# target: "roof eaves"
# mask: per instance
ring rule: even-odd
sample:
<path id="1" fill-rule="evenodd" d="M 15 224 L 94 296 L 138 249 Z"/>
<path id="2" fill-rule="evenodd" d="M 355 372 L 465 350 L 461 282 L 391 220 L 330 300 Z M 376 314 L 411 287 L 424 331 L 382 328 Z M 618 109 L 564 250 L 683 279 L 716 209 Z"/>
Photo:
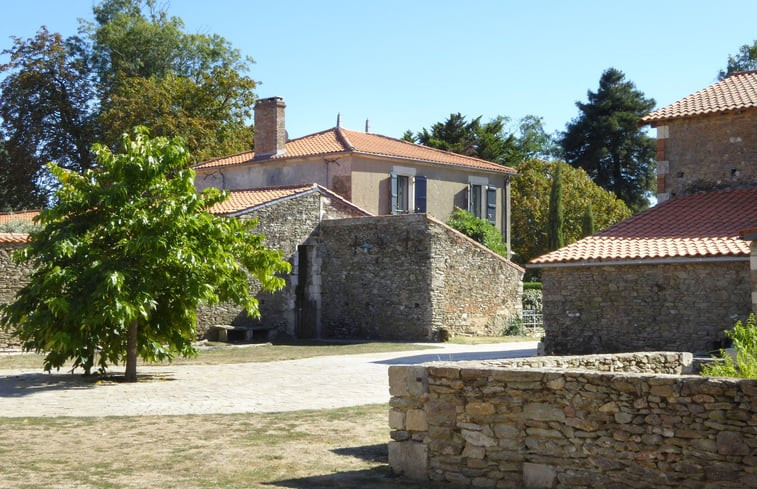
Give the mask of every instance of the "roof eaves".
<path id="1" fill-rule="evenodd" d="M 261 209 L 283 202 L 316 192 L 317 184 L 314 183 L 311 188 L 306 188 L 301 191 L 258 204 L 239 210 L 223 214 L 222 215 L 226 217 L 236 217 Z"/>
<path id="2" fill-rule="evenodd" d="M 512 175 L 514 175 L 518 173 L 516 169 L 502 165 L 502 170 L 492 168 L 490 169 L 477 167 L 460 163 L 453 163 L 421 158 L 409 157 L 364 151 L 355 150 L 350 153 L 367 156 L 378 157 L 385 159 L 391 159 L 404 162 L 411 161 L 436 165 L 449 166 L 491 173 L 502 173 Z M 495 163 L 491 163 L 492 165 L 496 165 Z"/>
<path id="3" fill-rule="evenodd" d="M 584 260 L 560 262 L 542 263 L 536 263 L 530 262 L 525 266 L 530 269 L 545 268 L 565 268 L 576 267 L 599 266 L 616 266 L 639 265 L 676 264 L 692 263 L 697 264 L 706 263 L 737 262 L 748 261 L 750 257 L 743 255 L 734 255 L 730 256 L 694 257 L 662 258 L 634 259 L 604 260 Z"/>

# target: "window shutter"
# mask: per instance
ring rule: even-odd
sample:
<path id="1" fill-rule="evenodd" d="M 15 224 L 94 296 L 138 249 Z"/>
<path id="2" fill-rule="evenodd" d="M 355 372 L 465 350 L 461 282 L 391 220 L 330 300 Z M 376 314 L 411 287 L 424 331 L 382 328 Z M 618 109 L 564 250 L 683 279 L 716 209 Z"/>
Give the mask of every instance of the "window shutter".
<path id="1" fill-rule="evenodd" d="M 397 175 L 395 172 L 391 172 L 391 214 L 397 214 L 398 206 L 398 188 Z"/>
<path id="2" fill-rule="evenodd" d="M 425 176 L 416 176 L 414 181 L 415 201 L 415 213 L 426 213 L 427 209 L 427 180 Z"/>
<path id="3" fill-rule="evenodd" d="M 496 200 L 497 196 L 496 191 L 497 191 L 496 187 L 487 187 L 486 196 L 486 217 L 489 223 L 496 226 Z"/>

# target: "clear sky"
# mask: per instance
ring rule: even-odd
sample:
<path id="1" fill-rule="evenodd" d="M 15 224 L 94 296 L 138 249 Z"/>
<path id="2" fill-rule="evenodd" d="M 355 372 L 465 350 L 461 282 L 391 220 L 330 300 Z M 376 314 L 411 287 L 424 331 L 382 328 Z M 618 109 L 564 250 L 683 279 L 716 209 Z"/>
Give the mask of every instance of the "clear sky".
<path id="1" fill-rule="evenodd" d="M 261 82 L 257 91 L 259 97 L 282 96 L 287 104 L 286 123 L 291 138 L 333 127 L 340 111 L 344 127 L 362 131 L 367 117 L 373 132 L 399 138 L 406 129 L 417 131 L 458 112 L 470 117 L 504 115 L 516 120 L 530 113 L 543 118 L 547 132 L 563 130 L 567 122 L 578 115 L 575 101 L 585 101 L 587 90 L 596 91 L 601 73 L 610 66 L 619 69 L 661 107 L 709 85 L 741 45 L 757 40 L 757 0 L 582 1 L 436 0 L 174 0 L 167 4 L 170 14 L 183 18 L 188 32 L 217 33 L 228 39 L 235 48 L 255 59 L 251 76 Z M 0 48 L 10 47 L 10 36 L 31 37 L 42 24 L 67 36 L 76 33 L 78 18 L 91 19 L 92 0 L 0 0 Z"/>

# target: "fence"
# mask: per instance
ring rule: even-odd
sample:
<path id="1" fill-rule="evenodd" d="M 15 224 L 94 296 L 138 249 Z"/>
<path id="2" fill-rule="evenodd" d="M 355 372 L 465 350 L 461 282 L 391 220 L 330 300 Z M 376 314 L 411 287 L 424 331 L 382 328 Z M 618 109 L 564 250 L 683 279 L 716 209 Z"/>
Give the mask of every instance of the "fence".
<path id="1" fill-rule="evenodd" d="M 533 333 L 537 328 L 543 328 L 543 316 L 541 311 L 530 309 L 523 309 L 522 313 L 523 325 L 527 332 Z"/>

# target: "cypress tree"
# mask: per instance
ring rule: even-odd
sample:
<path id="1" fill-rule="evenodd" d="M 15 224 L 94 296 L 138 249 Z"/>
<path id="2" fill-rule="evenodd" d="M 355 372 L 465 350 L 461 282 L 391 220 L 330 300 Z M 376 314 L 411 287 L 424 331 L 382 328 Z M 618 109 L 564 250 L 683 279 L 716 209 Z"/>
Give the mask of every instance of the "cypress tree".
<path id="1" fill-rule="evenodd" d="M 592 207 L 590 202 L 586 207 L 582 219 L 582 236 L 589 236 L 595 234 L 595 225 Z"/>
<path id="2" fill-rule="evenodd" d="M 549 214 L 548 223 L 548 250 L 555 250 L 564 246 L 563 218 L 562 197 L 562 181 L 561 177 L 560 164 L 556 162 L 554 166 L 555 169 L 553 179 L 550 196 Z"/>

